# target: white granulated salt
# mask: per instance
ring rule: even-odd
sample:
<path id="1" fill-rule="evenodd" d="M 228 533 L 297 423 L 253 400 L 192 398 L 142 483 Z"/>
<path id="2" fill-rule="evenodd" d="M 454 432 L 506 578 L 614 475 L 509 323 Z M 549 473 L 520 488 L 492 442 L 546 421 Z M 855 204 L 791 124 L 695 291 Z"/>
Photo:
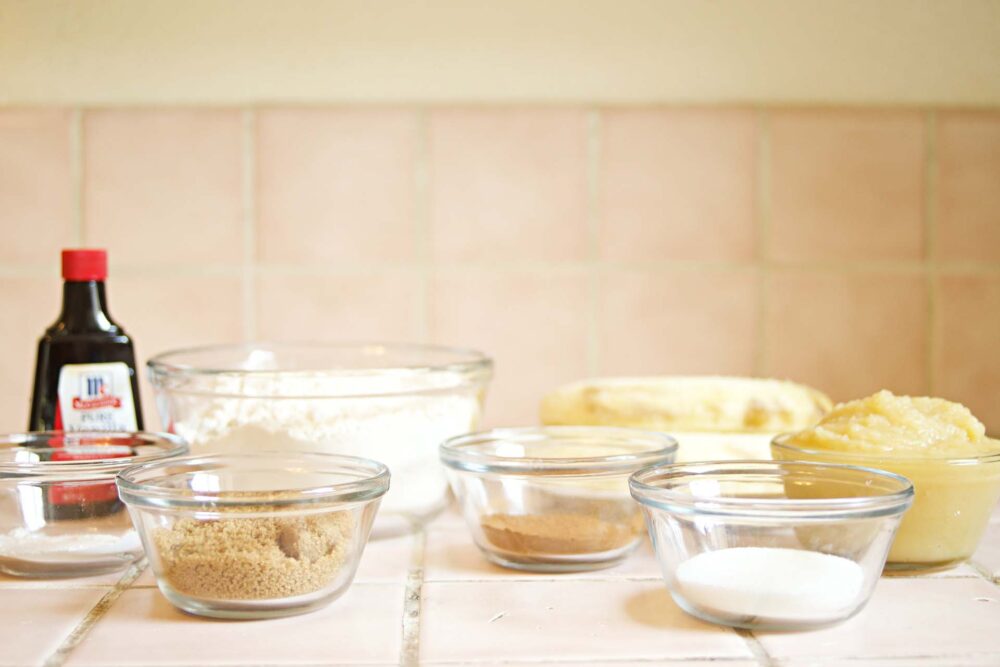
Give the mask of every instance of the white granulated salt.
<path id="1" fill-rule="evenodd" d="M 134 529 L 118 534 L 84 533 L 70 533 L 62 535 L 50 535 L 29 531 L 23 528 L 17 528 L 0 535 L 0 557 L 27 558 L 58 558 L 68 556 L 75 559 L 79 556 L 103 556 L 111 554 L 135 552 L 141 549 L 140 539 Z"/>
<path id="2" fill-rule="evenodd" d="M 402 514 L 417 518 L 426 517 L 445 505 L 448 486 L 438 461 L 438 446 L 446 439 L 475 430 L 481 415 L 480 395 L 475 389 L 459 386 L 459 379 L 434 377 L 435 387 L 426 387 L 427 379 L 402 375 L 392 378 L 308 376 L 228 377 L 214 378 L 190 393 L 178 392 L 170 396 L 174 432 L 188 440 L 194 453 L 222 453 L 264 451 L 309 451 L 351 455 L 377 460 L 389 466 L 392 476 L 390 491 L 382 501 L 378 523 L 385 525 L 385 514 Z"/>
<path id="3" fill-rule="evenodd" d="M 833 620 L 850 612 L 858 605 L 864 582 L 864 572 L 858 564 L 846 558 L 807 550 L 763 547 L 737 547 L 701 553 L 681 563 L 675 573 L 677 592 L 692 605 L 714 616 L 729 617 L 753 617 L 790 621 L 814 621 Z"/>

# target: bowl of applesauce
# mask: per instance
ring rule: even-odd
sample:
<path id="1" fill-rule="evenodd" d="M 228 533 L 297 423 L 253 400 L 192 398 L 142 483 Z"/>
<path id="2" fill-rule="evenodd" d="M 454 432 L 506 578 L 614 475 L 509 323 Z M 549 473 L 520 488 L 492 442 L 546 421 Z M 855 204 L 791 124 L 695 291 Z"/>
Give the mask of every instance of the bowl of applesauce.
<path id="1" fill-rule="evenodd" d="M 885 390 L 871 396 L 838 405 L 816 425 L 805 430 L 776 437 L 771 444 L 772 459 L 781 461 L 800 460 L 850 464 L 886 470 L 911 479 L 915 492 L 913 505 L 903 519 L 886 563 L 886 574 L 920 573 L 950 568 L 968 559 L 975 551 L 1000 496 L 1000 441 L 987 437 L 984 426 L 963 405 L 937 398 L 897 396 Z"/>

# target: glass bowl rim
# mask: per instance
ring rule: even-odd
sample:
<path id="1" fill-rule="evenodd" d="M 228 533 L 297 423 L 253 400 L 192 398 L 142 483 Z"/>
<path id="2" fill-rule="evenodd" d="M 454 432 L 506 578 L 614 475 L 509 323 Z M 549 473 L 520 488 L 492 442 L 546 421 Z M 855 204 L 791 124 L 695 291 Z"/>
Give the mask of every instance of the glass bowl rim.
<path id="1" fill-rule="evenodd" d="M 772 438 L 770 445 L 775 448 L 795 454 L 799 453 L 820 458 L 827 457 L 834 463 L 841 461 L 858 461 L 863 462 L 864 466 L 877 467 L 878 463 L 905 464 L 929 463 L 953 465 L 958 466 L 1000 462 L 1000 449 L 994 452 L 977 456 L 970 456 L 948 457 L 943 456 L 933 457 L 917 457 L 913 456 L 901 457 L 889 454 L 877 454 L 845 452 L 805 448 L 786 442 L 791 438 L 795 436 L 798 432 L 779 434 Z"/>
<path id="2" fill-rule="evenodd" d="M 630 476 L 629 487 L 634 499 L 645 506 L 676 514 L 782 521 L 858 519 L 903 514 L 913 502 L 914 490 L 912 482 L 902 475 L 870 467 L 806 461 L 716 460 L 673 464 L 647 467 Z M 814 499 L 715 497 L 699 497 L 686 493 L 673 492 L 648 482 L 652 477 L 670 473 L 673 479 L 716 473 L 739 475 L 777 473 L 782 469 L 793 467 L 843 472 L 877 478 L 896 483 L 900 488 L 894 492 L 871 496 Z"/>
<path id="3" fill-rule="evenodd" d="M 263 505 L 285 508 L 299 506 L 305 508 L 313 504 L 351 503 L 375 500 L 382 497 L 389 489 L 390 469 L 383 463 L 367 458 L 319 452 L 294 452 L 274 450 L 224 454 L 220 453 L 196 454 L 131 466 L 118 473 L 116 480 L 120 497 L 128 505 L 166 510 L 196 510 L 208 513 L 234 508 Z M 214 463 L 218 465 L 227 460 L 264 460 L 276 457 L 287 463 L 305 463 L 307 459 L 345 468 L 366 469 L 369 475 L 355 480 L 281 491 L 240 492 L 239 497 L 223 496 L 204 492 L 189 494 L 182 490 L 163 486 L 153 481 L 137 481 L 136 477 L 150 472 L 155 473 L 172 466 Z M 275 493 L 287 493 L 287 497 L 273 498 Z M 257 514 L 267 514 L 266 509 Z"/>
<path id="4" fill-rule="evenodd" d="M 500 428 L 466 434 L 450 438 L 439 446 L 439 455 L 442 463 L 450 468 L 464 472 L 527 475 L 595 475 L 633 472 L 642 467 L 658 463 L 676 455 L 678 444 L 675 438 L 662 432 L 620 427 L 594 426 L 541 426 Z M 609 439 L 622 443 L 646 443 L 659 445 L 655 448 L 614 455 L 548 458 L 544 457 L 510 457 L 471 451 L 471 447 L 498 441 L 514 441 L 523 440 L 531 436 L 554 442 L 561 438 L 569 440 L 586 436 Z"/>
<path id="5" fill-rule="evenodd" d="M 169 350 L 156 354 L 146 362 L 149 378 L 155 388 L 160 389 L 166 380 L 190 377 L 341 377 L 374 377 L 405 373 L 414 376 L 450 373 L 459 376 L 460 381 L 444 387 L 433 386 L 352 394 L 338 394 L 274 395 L 255 393 L 233 393 L 228 391 L 184 390 L 185 394 L 250 399 L 285 400 L 290 399 L 329 400 L 396 396 L 453 391 L 455 387 L 468 386 L 488 381 L 493 374 L 493 360 L 484 353 L 471 348 L 433 345 L 429 344 L 373 341 L 347 341 L 330 343 L 311 341 L 271 341 L 264 340 L 242 343 L 229 343 L 194 346 Z M 176 358 L 188 355 L 211 355 L 215 353 L 261 350 L 288 351 L 361 351 L 378 348 L 403 353 L 436 353 L 455 356 L 456 360 L 438 364 L 418 363 L 354 369 L 341 367 L 302 369 L 248 369 L 226 368 L 210 364 L 201 366 L 177 362 Z"/>
<path id="6" fill-rule="evenodd" d="M 26 477 L 60 477 L 84 475 L 89 476 L 105 474 L 111 476 L 131 466 L 177 459 L 189 452 L 188 443 L 178 435 L 164 432 L 144 431 L 70 431 L 49 430 L 0 434 L 0 451 L 8 451 L 36 440 L 45 441 L 62 437 L 83 437 L 99 439 L 118 438 L 123 439 L 127 438 L 140 441 L 139 445 L 156 447 L 157 451 L 140 456 L 128 457 L 111 457 L 70 461 L 28 461 L 22 462 L 0 461 L 0 473 L 10 473 Z M 66 450 L 56 446 L 29 450 L 36 452 L 57 452 Z"/>

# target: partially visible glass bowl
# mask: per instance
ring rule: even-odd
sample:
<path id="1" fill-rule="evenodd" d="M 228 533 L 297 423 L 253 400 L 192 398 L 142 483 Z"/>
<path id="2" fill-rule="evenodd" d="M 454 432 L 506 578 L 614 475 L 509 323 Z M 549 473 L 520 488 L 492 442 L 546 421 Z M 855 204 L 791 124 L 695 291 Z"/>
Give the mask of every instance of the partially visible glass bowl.
<path id="1" fill-rule="evenodd" d="M 630 478 L 631 493 L 645 511 L 647 525 L 669 592 L 677 604 L 691 615 L 716 624 L 750 629 L 797 630 L 833 625 L 855 615 L 867 603 L 878 580 L 901 517 L 913 500 L 913 486 L 901 476 L 869 468 L 801 462 L 734 461 L 679 464 L 646 468 Z"/>
<path id="2" fill-rule="evenodd" d="M 998 451 L 990 455 L 967 457 L 903 457 L 891 455 L 870 455 L 848 452 L 805 449 L 794 444 L 794 433 L 776 437 L 771 444 L 771 457 L 777 461 L 798 460 L 865 466 L 889 471 L 906 477 L 913 483 L 915 491 L 913 506 L 904 518 L 888 556 L 886 571 L 891 574 L 919 574 L 951 568 L 965 561 L 975 552 L 1000 497 L 1000 442 L 996 442 Z"/>
<path id="3" fill-rule="evenodd" d="M 212 617 L 242 619 L 279 617 L 307 612 L 329 604 L 346 590 L 353 579 L 381 499 L 389 487 L 389 471 L 383 464 L 361 458 L 312 453 L 265 452 L 249 454 L 193 456 L 128 468 L 117 477 L 119 491 L 139 532 L 160 590 L 172 604 L 189 613 Z"/>
<path id="4" fill-rule="evenodd" d="M 549 572 L 589 570 L 612 566 L 626 557 L 642 541 L 643 527 L 639 508 L 628 495 L 627 476 L 646 465 L 672 462 L 678 446 L 669 435 L 622 427 L 554 427 L 501 429 L 454 438 L 441 445 L 441 460 L 448 469 L 450 481 L 476 545 L 489 560 L 509 568 Z"/>
<path id="5" fill-rule="evenodd" d="M 170 434 L 130 432 L 70 432 L 53 431 L 0 435 L 0 572 L 20 577 L 47 578 L 87 576 L 120 570 L 142 556 L 142 546 L 115 488 L 115 476 L 126 467 L 139 463 L 157 461 L 186 454 L 188 448 L 181 439 Z"/>
<path id="6" fill-rule="evenodd" d="M 476 430 L 480 421 L 487 385 L 492 375 L 492 361 L 483 354 L 470 350 L 422 345 L 366 343 L 253 343 L 202 347 L 162 353 L 147 363 L 159 413 L 166 428 L 190 441 L 193 453 L 242 453 L 259 451 L 320 452 L 365 457 L 386 463 L 397 482 L 386 497 L 375 528 L 375 536 L 403 532 L 435 515 L 447 505 L 447 485 L 437 460 L 437 446 L 447 438 Z"/>

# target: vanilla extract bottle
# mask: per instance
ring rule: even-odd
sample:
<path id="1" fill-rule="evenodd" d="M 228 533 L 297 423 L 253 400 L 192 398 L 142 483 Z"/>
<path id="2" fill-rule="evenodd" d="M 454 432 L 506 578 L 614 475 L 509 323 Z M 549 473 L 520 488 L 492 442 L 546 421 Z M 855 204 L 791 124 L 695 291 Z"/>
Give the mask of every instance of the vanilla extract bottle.
<path id="1" fill-rule="evenodd" d="M 133 342 L 123 328 L 112 320 L 108 312 L 105 285 L 107 274 L 107 253 L 103 250 L 63 250 L 62 256 L 63 296 L 62 312 L 55 323 L 47 329 L 39 342 L 28 430 L 100 431 L 134 431 L 143 429 Z"/>
<path id="2" fill-rule="evenodd" d="M 111 318 L 108 312 L 105 282 L 107 275 L 107 254 L 104 250 L 77 249 L 62 251 L 63 301 L 60 315 L 39 340 L 28 431 L 65 431 L 67 437 L 53 438 L 46 459 L 73 460 L 108 456 L 108 452 L 88 451 L 62 446 L 71 431 L 137 431 L 143 429 L 133 342 L 124 329 Z M 69 519 L 102 516 L 119 511 L 121 506 L 114 484 L 54 484 L 46 487 L 44 509 L 45 519 Z"/>

